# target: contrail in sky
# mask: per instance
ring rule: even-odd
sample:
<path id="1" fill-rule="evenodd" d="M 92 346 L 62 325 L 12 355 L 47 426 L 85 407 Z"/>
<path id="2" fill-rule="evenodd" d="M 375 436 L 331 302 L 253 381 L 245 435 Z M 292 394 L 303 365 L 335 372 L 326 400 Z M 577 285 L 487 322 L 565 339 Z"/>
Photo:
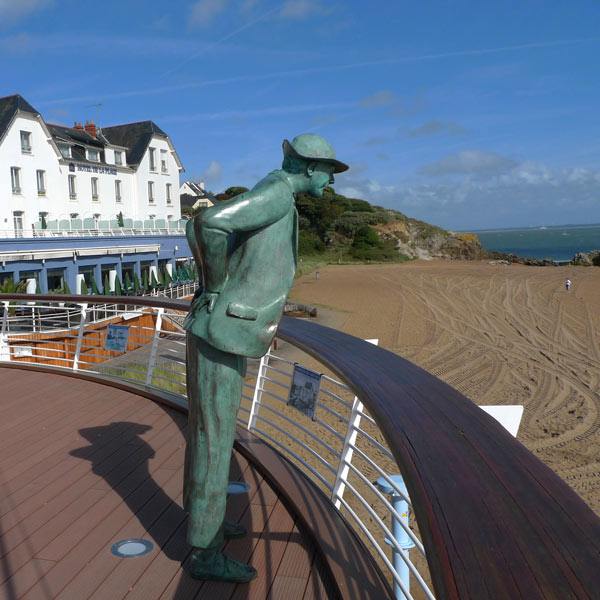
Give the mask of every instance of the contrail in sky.
<path id="1" fill-rule="evenodd" d="M 212 44 L 192 54 L 178 65 L 171 69 L 161 74 L 160 77 L 165 77 L 174 73 L 181 69 L 184 65 L 219 46 L 236 35 L 270 16 L 280 8 L 277 6 L 243 25 Z"/>
<path id="2" fill-rule="evenodd" d="M 483 49 L 475 49 L 417 55 L 413 56 L 397 57 L 319 67 L 311 67 L 300 69 L 274 72 L 256 75 L 245 75 L 166 86 L 125 91 L 102 96 L 102 100 L 119 99 L 137 96 L 158 95 L 208 86 L 260 81 L 284 77 L 292 77 L 310 74 L 335 72 L 368 67 L 461 57 L 487 55 L 523 50 L 531 50 L 545 48 L 576 45 L 584 43 L 600 41 L 600 37 L 566 40 L 558 40 L 546 42 L 539 42 Z M 97 101 L 98 95 L 66 98 L 35 102 L 40 105 L 51 105 L 68 103 L 87 102 L 93 100 Z M 215 43 L 209 48 L 213 48 L 224 41 L 272 13 L 271 10 Z M 164 75 L 172 73 L 204 51 L 200 51 L 187 59 L 177 67 Z"/>

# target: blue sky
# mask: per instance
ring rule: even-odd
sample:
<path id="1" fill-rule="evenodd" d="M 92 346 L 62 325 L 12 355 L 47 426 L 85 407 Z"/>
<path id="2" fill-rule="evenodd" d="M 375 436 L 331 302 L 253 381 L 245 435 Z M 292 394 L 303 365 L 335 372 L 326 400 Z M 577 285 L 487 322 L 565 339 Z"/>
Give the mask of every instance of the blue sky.
<path id="1" fill-rule="evenodd" d="M 0 0 L 0 95 L 21 93 L 51 122 L 67 124 L 92 118 L 102 126 L 151 118 L 170 134 L 186 168 L 185 178 L 203 178 L 214 192 L 235 184 L 250 186 L 281 163 L 281 139 L 312 130 L 333 142 L 339 158 L 351 164 L 351 171 L 338 177 L 335 189 L 452 229 L 462 229 L 600 222 L 600 5 L 596 2 L 487 1 L 483 2 L 438 2 L 287 0 L 112 1 L 62 0 Z"/>

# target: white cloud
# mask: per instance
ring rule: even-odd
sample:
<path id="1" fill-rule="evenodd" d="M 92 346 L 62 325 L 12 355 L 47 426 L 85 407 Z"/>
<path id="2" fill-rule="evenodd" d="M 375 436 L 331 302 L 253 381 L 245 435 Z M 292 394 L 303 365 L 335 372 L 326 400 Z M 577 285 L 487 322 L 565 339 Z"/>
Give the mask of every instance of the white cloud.
<path id="1" fill-rule="evenodd" d="M 361 107 L 366 108 L 376 108 L 390 105 L 396 102 L 396 96 L 392 91 L 388 90 L 383 90 L 378 92 L 361 99 L 359 103 Z"/>
<path id="2" fill-rule="evenodd" d="M 430 120 L 415 128 L 411 129 L 407 132 L 409 137 L 415 138 L 435 135 L 440 134 L 458 135 L 466 132 L 465 128 L 458 124 L 453 122 L 447 122 L 436 120 Z"/>
<path id="3" fill-rule="evenodd" d="M 189 24 L 192 26 L 200 26 L 202 27 L 210 25 L 215 18 L 224 11 L 229 3 L 229 0 L 198 0 L 192 5 L 191 10 Z"/>
<path id="4" fill-rule="evenodd" d="M 286 0 L 283 5 L 279 14 L 281 18 L 293 20 L 302 20 L 314 15 L 326 14 L 329 10 L 324 7 L 321 3 L 315 0 Z"/>
<path id="5" fill-rule="evenodd" d="M 212 160 L 208 166 L 202 174 L 201 177 L 202 180 L 207 182 L 212 183 L 218 182 L 221 178 L 222 174 L 222 165 L 218 161 Z"/>
<path id="6" fill-rule="evenodd" d="M 420 174 L 432 176 L 461 175 L 486 175 L 502 173 L 518 165 L 514 160 L 495 153 L 477 150 L 464 150 L 455 154 L 449 155 L 433 163 L 424 166 L 419 169 Z"/>
<path id="7" fill-rule="evenodd" d="M 52 0 L 0 0 L 0 26 L 5 25 L 9 25 L 39 10 L 46 8 L 52 4 Z"/>
<path id="8" fill-rule="evenodd" d="M 338 188 L 340 192 L 400 211 L 410 216 L 454 230 L 522 226 L 555 225 L 569 223 L 600 223 L 600 170 L 576 168 L 552 169 L 545 165 L 531 162 L 524 162 L 503 173 L 481 177 L 466 176 L 457 179 L 438 181 L 403 181 L 392 184 L 385 184 L 373 179 L 352 178 L 350 171 Z"/>

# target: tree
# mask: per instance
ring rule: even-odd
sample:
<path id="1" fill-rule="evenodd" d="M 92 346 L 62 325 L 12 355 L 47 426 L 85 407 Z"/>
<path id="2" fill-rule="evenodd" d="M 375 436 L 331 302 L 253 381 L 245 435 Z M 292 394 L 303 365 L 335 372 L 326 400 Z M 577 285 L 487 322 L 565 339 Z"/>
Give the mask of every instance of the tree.
<path id="1" fill-rule="evenodd" d="M 117 221 L 118 227 L 123 228 L 124 226 L 124 219 L 122 211 L 120 211 L 117 215 Z"/>
<path id="2" fill-rule="evenodd" d="M 47 228 L 47 223 L 45 213 L 41 213 L 40 218 L 40 226 L 42 230 L 46 230 Z"/>
<path id="3" fill-rule="evenodd" d="M 132 288 L 132 283 L 128 271 L 126 271 L 124 277 L 124 287 L 126 292 L 129 292 Z"/>
<path id="4" fill-rule="evenodd" d="M 100 294 L 95 279 L 93 275 L 91 275 L 90 278 L 91 289 L 91 293 L 94 295 L 98 295 Z"/>
<path id="5" fill-rule="evenodd" d="M 142 274 L 142 290 L 147 293 L 150 289 L 148 275 L 148 271 L 144 270 Z"/>
<path id="6" fill-rule="evenodd" d="M 115 280 L 115 287 L 114 294 L 118 296 L 124 295 L 123 294 L 123 288 L 119 277 L 118 274 Z"/>
<path id="7" fill-rule="evenodd" d="M 248 188 L 240 186 L 233 186 L 228 188 L 223 192 L 215 196 L 217 200 L 221 201 L 225 201 L 230 199 L 236 196 L 249 191 Z"/>
<path id="8" fill-rule="evenodd" d="M 141 288 L 140 280 L 136 272 L 134 272 L 133 283 L 133 290 L 136 295 L 140 290 Z"/>
<path id="9" fill-rule="evenodd" d="M 154 290 L 159 287 L 159 281 L 157 280 L 156 273 L 153 269 L 150 274 L 150 280 L 149 284 L 151 289 Z"/>
<path id="10" fill-rule="evenodd" d="M 111 294 L 110 287 L 110 281 L 109 274 L 107 273 L 104 278 L 103 283 L 103 294 L 105 295 L 109 295 Z"/>
<path id="11" fill-rule="evenodd" d="M 88 286 L 84 278 L 81 282 L 81 286 L 80 291 L 81 295 L 89 295 L 89 291 Z"/>

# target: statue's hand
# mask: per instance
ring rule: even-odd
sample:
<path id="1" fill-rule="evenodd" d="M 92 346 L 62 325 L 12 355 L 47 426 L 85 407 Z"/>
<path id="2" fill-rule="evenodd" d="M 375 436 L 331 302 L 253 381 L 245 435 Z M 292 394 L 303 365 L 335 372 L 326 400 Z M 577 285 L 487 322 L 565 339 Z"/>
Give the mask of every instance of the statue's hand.
<path id="1" fill-rule="evenodd" d="M 199 298 L 198 303 L 198 307 L 201 308 L 207 305 L 207 312 L 211 313 L 213 309 L 219 294 L 218 292 L 212 292 L 204 291 Z"/>

